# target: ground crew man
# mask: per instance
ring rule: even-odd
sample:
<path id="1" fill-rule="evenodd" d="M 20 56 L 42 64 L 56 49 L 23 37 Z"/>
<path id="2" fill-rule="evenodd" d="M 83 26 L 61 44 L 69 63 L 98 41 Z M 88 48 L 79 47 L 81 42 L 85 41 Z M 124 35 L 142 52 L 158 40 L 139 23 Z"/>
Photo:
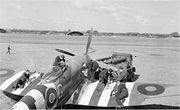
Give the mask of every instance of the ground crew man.
<path id="1" fill-rule="evenodd" d="M 60 56 L 57 56 L 55 59 L 54 64 L 53 62 L 53 66 L 58 66 L 58 64 L 60 61 Z"/>
<path id="2" fill-rule="evenodd" d="M 113 82 L 113 77 L 114 79 L 113 74 L 114 71 L 110 68 L 109 70 L 108 68 L 108 81 L 109 83 Z"/>
<path id="3" fill-rule="evenodd" d="M 94 78 L 94 79 L 99 80 L 99 75 L 101 71 L 101 67 L 97 67 L 99 68 L 95 71 Z"/>
<path id="4" fill-rule="evenodd" d="M 63 55 L 59 55 L 61 56 L 57 56 L 55 59 L 55 63 L 54 61 L 53 66 L 63 66 L 61 65 L 65 63 L 65 56 Z"/>
<path id="5" fill-rule="evenodd" d="M 18 88 L 24 88 L 24 87 L 27 81 L 28 83 L 30 75 L 29 72 L 31 71 L 27 70 L 26 70 L 19 79 L 18 79 L 16 84 L 14 88 L 14 86 L 12 87 L 16 90 Z"/>
<path id="6" fill-rule="evenodd" d="M 102 82 L 106 87 L 106 85 L 108 81 L 108 69 L 104 68 L 103 67 L 99 75 L 99 81 Z"/>
<path id="7" fill-rule="evenodd" d="M 94 81 L 95 73 L 97 70 L 98 72 L 99 65 L 96 61 L 90 60 L 90 61 L 86 63 L 86 67 L 88 70 L 88 77 L 87 75 L 88 79 L 91 79 L 89 80 L 93 82 Z"/>
<path id="8" fill-rule="evenodd" d="M 118 87 L 117 91 L 112 91 L 111 96 L 114 95 L 115 95 L 117 104 L 121 107 L 122 107 L 125 100 L 125 98 L 127 98 L 129 94 L 128 95 L 128 91 L 126 87 L 125 83 L 121 83 L 118 81 L 117 83 Z"/>
<path id="9" fill-rule="evenodd" d="M 8 51 L 7 50 L 6 54 L 10 54 L 10 51 L 13 49 L 10 48 L 10 44 L 7 49 Z"/>
<path id="10" fill-rule="evenodd" d="M 98 69 L 99 65 L 96 61 L 90 60 L 89 63 L 88 61 L 86 65 L 89 70 L 94 72 Z"/>
<path id="11" fill-rule="evenodd" d="M 127 74 L 121 66 L 117 71 L 116 74 L 114 82 L 115 80 L 115 82 L 120 81 L 126 81 L 127 77 Z"/>
<path id="12" fill-rule="evenodd" d="M 60 55 L 60 61 L 65 62 L 65 56 L 64 55 Z"/>

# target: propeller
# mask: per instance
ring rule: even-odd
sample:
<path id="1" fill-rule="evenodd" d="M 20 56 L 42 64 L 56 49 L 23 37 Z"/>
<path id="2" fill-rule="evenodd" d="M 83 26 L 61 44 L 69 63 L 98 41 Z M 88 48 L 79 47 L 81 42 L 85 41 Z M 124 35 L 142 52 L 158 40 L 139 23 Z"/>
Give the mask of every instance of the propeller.
<path id="1" fill-rule="evenodd" d="M 57 49 L 57 47 L 55 50 L 62 53 L 72 56 L 75 56 L 75 54 L 69 52 L 61 49 Z"/>
<path id="2" fill-rule="evenodd" d="M 87 55 L 88 51 L 90 47 L 91 42 L 93 33 L 93 28 L 91 28 L 91 30 L 90 34 L 88 38 L 87 47 L 86 45 L 86 50 L 85 54 Z"/>

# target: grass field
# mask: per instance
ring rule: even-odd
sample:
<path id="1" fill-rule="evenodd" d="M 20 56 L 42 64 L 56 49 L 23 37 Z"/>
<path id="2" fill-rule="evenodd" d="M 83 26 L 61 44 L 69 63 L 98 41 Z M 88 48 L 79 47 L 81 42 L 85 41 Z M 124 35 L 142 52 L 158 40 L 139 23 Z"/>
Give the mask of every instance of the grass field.
<path id="1" fill-rule="evenodd" d="M 175 96 L 156 99 L 158 100 L 154 102 L 150 100 L 144 101 L 143 104 L 150 103 L 155 103 L 159 102 L 164 104 L 175 105 L 180 105 L 180 81 L 180 48 L 180 39 L 176 39 L 168 38 L 164 39 L 160 38 L 156 39 L 143 38 L 121 37 L 101 37 L 95 36 L 92 40 L 91 48 L 97 51 L 90 54 L 92 59 L 96 59 L 108 56 L 112 54 L 112 52 L 116 52 L 129 53 L 133 54 L 134 58 L 133 64 L 136 68 L 136 74 L 139 74 L 140 76 L 136 82 L 139 83 L 147 83 L 166 84 L 175 85 L 174 87 L 168 88 L 167 92 L 163 93 L 163 95 L 175 94 L 179 94 Z M 45 72 L 49 71 L 52 67 L 52 62 L 53 64 L 54 59 L 59 53 L 53 50 L 56 48 L 67 50 L 73 53 L 77 54 L 85 52 L 85 46 L 87 41 L 87 36 L 78 37 L 74 36 L 43 35 L 23 34 L 0 34 L 0 69 L 12 69 L 16 73 L 22 70 L 29 69 L 32 71 L 37 70 L 35 71 Z M 0 92 L 0 109 L 4 109 L 12 107 L 12 105 L 15 103 Z M 0 71 L 0 85 L 7 79 L 13 75 L 13 74 L 3 76 L 7 71 Z M 12 51 L 11 55 L 6 54 L 8 44 L 11 45 Z M 66 56 L 67 59 L 70 59 L 72 57 Z"/>

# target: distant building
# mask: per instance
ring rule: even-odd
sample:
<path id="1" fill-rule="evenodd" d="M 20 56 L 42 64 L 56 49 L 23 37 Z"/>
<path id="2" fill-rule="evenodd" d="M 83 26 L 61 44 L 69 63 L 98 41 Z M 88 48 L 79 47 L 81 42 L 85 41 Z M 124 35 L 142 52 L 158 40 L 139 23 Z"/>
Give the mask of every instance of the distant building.
<path id="1" fill-rule="evenodd" d="M 0 33 L 6 33 L 6 30 L 2 29 L 0 29 Z"/>
<path id="2" fill-rule="evenodd" d="M 174 32 L 170 34 L 172 37 L 180 37 L 180 34 L 179 36 L 178 32 Z"/>
<path id="3" fill-rule="evenodd" d="M 85 35 L 81 32 L 77 31 L 73 31 L 66 34 L 69 35 L 76 36 L 80 36 Z"/>

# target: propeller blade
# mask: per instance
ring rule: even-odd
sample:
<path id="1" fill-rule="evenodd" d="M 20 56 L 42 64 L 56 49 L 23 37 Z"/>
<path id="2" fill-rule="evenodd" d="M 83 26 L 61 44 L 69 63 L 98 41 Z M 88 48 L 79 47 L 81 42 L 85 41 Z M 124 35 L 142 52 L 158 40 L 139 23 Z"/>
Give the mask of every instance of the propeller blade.
<path id="1" fill-rule="evenodd" d="M 75 54 L 69 52 L 64 50 L 58 49 L 54 49 L 57 51 L 71 56 L 75 56 Z"/>
<path id="2" fill-rule="evenodd" d="M 92 50 L 88 52 L 88 54 L 96 52 L 96 50 L 90 47 L 89 50 Z"/>
<path id="3" fill-rule="evenodd" d="M 86 49 L 85 55 L 86 54 L 87 55 L 91 42 L 93 33 L 93 29 L 91 29 L 90 35 L 89 35 L 87 44 Z"/>

